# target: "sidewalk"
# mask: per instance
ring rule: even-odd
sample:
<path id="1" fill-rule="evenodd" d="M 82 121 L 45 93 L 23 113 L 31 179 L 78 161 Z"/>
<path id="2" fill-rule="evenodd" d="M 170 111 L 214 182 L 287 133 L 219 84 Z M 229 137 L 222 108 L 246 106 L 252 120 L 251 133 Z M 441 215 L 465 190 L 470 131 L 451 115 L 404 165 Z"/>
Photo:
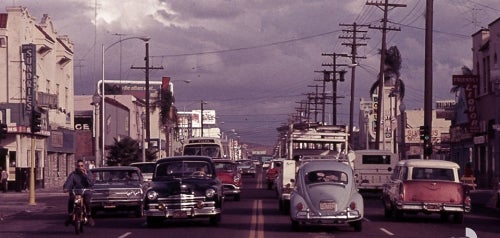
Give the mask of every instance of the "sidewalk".
<path id="1" fill-rule="evenodd" d="M 29 201 L 29 192 L 27 191 L 20 192 L 10 191 L 6 193 L 0 193 L 0 222 L 9 217 L 18 213 L 36 213 L 41 212 L 50 207 L 47 203 L 47 198 L 58 196 L 68 196 L 59 189 L 36 189 L 35 192 L 35 204 L 30 206 Z"/>

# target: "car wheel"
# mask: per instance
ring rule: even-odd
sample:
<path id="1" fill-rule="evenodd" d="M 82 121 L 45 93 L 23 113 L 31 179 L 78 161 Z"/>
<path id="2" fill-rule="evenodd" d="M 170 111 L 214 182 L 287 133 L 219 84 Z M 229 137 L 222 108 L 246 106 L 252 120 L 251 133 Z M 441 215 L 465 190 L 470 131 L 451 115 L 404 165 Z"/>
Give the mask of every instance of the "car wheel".
<path id="1" fill-rule="evenodd" d="M 499 208 L 500 208 L 500 192 L 498 195 L 497 193 L 497 198 L 496 207 Z"/>
<path id="2" fill-rule="evenodd" d="M 163 221 L 163 217 L 156 217 L 148 216 L 146 219 L 148 227 L 157 227 L 161 225 Z"/>
<path id="3" fill-rule="evenodd" d="M 221 214 L 216 214 L 218 215 L 212 216 L 209 218 L 209 223 L 213 226 L 217 226 L 219 223 L 221 219 Z"/>
<path id="4" fill-rule="evenodd" d="M 455 213 L 453 216 L 453 222 L 457 224 L 462 224 L 464 219 L 464 217 L 463 213 Z"/>
<path id="5" fill-rule="evenodd" d="M 135 216 L 139 218 L 142 217 L 143 217 L 144 213 L 144 205 L 142 204 L 136 208 L 135 212 Z"/>
<path id="6" fill-rule="evenodd" d="M 402 211 L 398 209 L 393 206 L 391 208 L 393 217 L 397 220 L 395 221 L 399 221 L 403 220 L 404 216 L 403 211 Z"/>
<path id="7" fill-rule="evenodd" d="M 362 222 L 363 221 L 359 220 L 357 221 L 356 221 L 349 223 L 354 229 L 356 232 L 360 232 L 362 229 Z"/>
<path id="8" fill-rule="evenodd" d="M 292 220 L 291 223 L 291 227 L 293 231 L 299 231 L 300 229 L 300 223 L 298 221 Z"/>
<path id="9" fill-rule="evenodd" d="M 390 203 L 388 207 L 386 202 L 384 202 L 384 216 L 387 218 L 391 218 L 392 216 L 392 210 L 390 205 Z"/>
<path id="10" fill-rule="evenodd" d="M 451 214 L 445 213 L 441 213 L 440 216 L 441 221 L 445 222 L 448 221 L 449 215 Z"/>
<path id="11" fill-rule="evenodd" d="M 240 194 L 236 194 L 234 197 L 234 201 L 240 201 Z"/>

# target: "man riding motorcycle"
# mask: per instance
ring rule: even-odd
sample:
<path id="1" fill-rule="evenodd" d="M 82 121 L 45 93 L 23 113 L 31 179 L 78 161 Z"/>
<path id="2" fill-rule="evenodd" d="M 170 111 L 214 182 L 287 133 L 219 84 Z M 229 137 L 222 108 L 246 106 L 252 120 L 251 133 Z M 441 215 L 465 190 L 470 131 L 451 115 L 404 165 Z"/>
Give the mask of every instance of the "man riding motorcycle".
<path id="1" fill-rule="evenodd" d="M 69 174 L 63 186 L 63 192 L 69 192 L 68 207 L 67 205 L 69 215 L 65 223 L 66 226 L 70 224 L 72 220 L 72 213 L 74 206 L 74 193 L 70 192 L 74 189 L 91 189 L 93 186 L 93 179 L 91 173 L 85 168 L 85 164 L 83 160 L 78 160 L 75 170 Z M 89 225 L 93 226 L 94 222 L 91 216 L 91 209 L 90 202 L 92 193 L 91 191 L 87 191 L 83 194 L 84 204 L 87 212 L 88 220 Z"/>

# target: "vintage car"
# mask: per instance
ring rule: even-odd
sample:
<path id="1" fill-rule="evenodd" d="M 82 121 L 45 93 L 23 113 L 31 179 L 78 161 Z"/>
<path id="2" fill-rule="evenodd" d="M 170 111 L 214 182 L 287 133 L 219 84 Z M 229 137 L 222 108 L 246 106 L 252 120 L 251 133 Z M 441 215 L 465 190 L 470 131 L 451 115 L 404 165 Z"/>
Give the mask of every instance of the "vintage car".
<path id="1" fill-rule="evenodd" d="M 154 162 L 133 162 L 135 163 L 131 163 L 130 166 L 136 167 L 140 169 L 145 181 L 150 182 L 152 179 L 156 163 Z"/>
<path id="2" fill-rule="evenodd" d="M 241 192 L 242 182 L 242 177 L 237 168 L 236 164 L 233 160 L 223 159 L 213 159 L 218 179 L 222 182 L 224 191 L 224 195 L 226 198 L 230 196 L 233 197 L 235 201 L 239 201 Z"/>
<path id="3" fill-rule="evenodd" d="M 147 191 L 144 203 L 144 213 L 147 218 L 147 225 L 152 227 L 160 225 L 167 219 L 169 220 L 180 219 L 186 220 L 193 219 L 208 219 L 212 225 L 217 225 L 220 221 L 222 213 L 222 207 L 224 198 L 222 184 L 217 176 L 212 158 L 204 156 L 175 156 L 161 159 L 157 161 L 156 167 L 150 187 Z"/>
<path id="4" fill-rule="evenodd" d="M 238 169 L 242 175 L 250 175 L 253 177 L 255 177 L 256 173 L 256 167 L 252 160 L 238 160 L 236 161 Z"/>
<path id="5" fill-rule="evenodd" d="M 389 181 L 383 187 L 382 199 L 384 207 L 384 213 L 386 217 L 394 216 L 398 220 L 402 220 L 404 212 L 414 214 L 420 213 L 429 214 L 440 214 L 442 220 L 447 220 L 451 214 L 455 223 L 463 223 L 464 212 L 469 212 L 471 208 L 471 200 L 469 195 L 467 186 L 460 182 L 458 173 L 459 169 L 459 165 L 453 162 L 440 160 L 429 160 L 412 159 L 399 161 L 394 168 L 393 173 Z"/>
<path id="6" fill-rule="evenodd" d="M 94 215 L 99 211 L 112 211 L 129 210 L 134 211 L 137 217 L 143 217 L 143 204 L 145 185 L 140 171 L 138 168 L 129 166 L 112 166 L 110 167 L 102 167 L 90 169 L 94 180 L 94 187 L 91 202 L 91 207 Z"/>
<path id="7" fill-rule="evenodd" d="M 363 198 L 357 191 L 351 166 L 337 160 L 310 160 L 299 167 L 296 177 L 296 182 L 295 187 L 290 196 L 290 214 L 292 229 L 297 230 L 304 224 L 330 225 L 339 224 L 348 224 L 353 227 L 355 231 L 362 231 L 362 220 L 364 216 L 364 203 Z"/>

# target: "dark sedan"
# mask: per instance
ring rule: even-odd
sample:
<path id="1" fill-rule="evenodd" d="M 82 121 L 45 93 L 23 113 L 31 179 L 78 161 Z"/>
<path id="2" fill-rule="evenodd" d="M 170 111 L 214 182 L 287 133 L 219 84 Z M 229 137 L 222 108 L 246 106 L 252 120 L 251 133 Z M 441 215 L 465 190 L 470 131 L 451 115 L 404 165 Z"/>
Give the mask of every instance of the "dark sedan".
<path id="1" fill-rule="evenodd" d="M 181 219 L 187 220 L 192 219 L 208 219 L 212 225 L 217 225 L 221 218 L 222 206 L 224 198 L 222 184 L 217 176 L 213 161 L 210 157 L 200 156 L 180 156 L 176 157 L 171 157 L 158 160 L 150 187 L 146 193 L 144 212 L 147 218 L 147 226 L 156 226 L 161 225 L 164 220 Z"/>

